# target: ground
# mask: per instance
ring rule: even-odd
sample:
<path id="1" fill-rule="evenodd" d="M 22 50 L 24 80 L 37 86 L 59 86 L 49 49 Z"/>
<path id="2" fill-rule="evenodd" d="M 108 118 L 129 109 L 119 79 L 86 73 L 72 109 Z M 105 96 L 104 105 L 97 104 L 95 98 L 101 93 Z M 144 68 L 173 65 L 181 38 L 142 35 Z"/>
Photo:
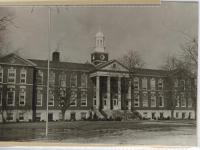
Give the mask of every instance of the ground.
<path id="1" fill-rule="evenodd" d="M 146 121 L 124 121 L 120 122 L 116 121 L 85 121 L 63 122 L 49 122 L 49 134 L 47 139 L 45 136 L 45 122 L 27 123 L 12 123 L 0 124 L 0 141 L 38 141 L 51 142 L 74 143 L 82 143 L 86 144 L 90 143 L 97 144 L 103 143 L 104 144 L 111 144 L 146 145 L 157 145 L 180 146 L 197 146 L 196 125 L 196 121 L 192 120 L 161 121 Z"/>

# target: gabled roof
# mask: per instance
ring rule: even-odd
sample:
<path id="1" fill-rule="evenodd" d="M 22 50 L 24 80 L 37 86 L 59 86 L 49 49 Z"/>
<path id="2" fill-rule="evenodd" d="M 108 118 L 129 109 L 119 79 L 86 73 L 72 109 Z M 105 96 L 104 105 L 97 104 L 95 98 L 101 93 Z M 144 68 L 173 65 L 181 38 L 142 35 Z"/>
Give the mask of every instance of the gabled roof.
<path id="1" fill-rule="evenodd" d="M 13 53 L 0 57 L 0 63 L 3 64 L 12 64 L 16 65 L 29 66 L 36 66 L 36 64 L 29 60 L 24 58 L 23 57 L 18 55 L 14 53 Z"/>
<path id="2" fill-rule="evenodd" d="M 80 63 L 64 62 L 56 62 L 50 61 L 50 68 L 56 68 L 74 70 L 85 70 L 90 71 L 95 69 L 95 68 L 92 64 L 88 63 L 82 64 L 84 63 Z M 38 67 L 43 67 L 47 68 L 48 65 L 48 61 L 46 60 L 28 59 L 31 61 L 35 63 L 35 65 L 36 63 Z"/>

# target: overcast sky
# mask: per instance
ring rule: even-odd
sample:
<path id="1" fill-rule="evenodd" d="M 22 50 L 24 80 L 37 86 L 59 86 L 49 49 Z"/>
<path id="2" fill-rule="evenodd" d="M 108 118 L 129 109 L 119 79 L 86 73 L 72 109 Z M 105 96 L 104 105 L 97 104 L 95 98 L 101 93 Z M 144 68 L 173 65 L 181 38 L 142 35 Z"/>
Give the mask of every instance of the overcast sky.
<path id="1" fill-rule="evenodd" d="M 165 2 L 159 7 L 79 7 L 60 7 L 58 12 L 56 8 L 52 8 L 51 27 L 51 46 L 52 52 L 60 44 L 61 57 L 63 61 L 82 62 L 90 61 L 90 54 L 93 50 L 95 45 L 95 34 L 101 29 L 105 36 L 106 42 L 106 50 L 109 54 L 110 59 L 114 59 L 119 57 L 126 53 L 130 49 L 139 51 L 146 64 L 145 68 L 157 68 L 163 63 L 164 59 L 167 55 L 178 55 L 180 52 L 180 45 L 185 43 L 187 40 L 185 34 L 187 34 L 192 37 L 197 36 L 198 18 L 198 3 Z M 32 7 L 10 7 L 8 8 L 0 8 L 1 15 L 9 13 L 15 16 L 14 22 L 17 27 L 10 26 L 7 38 L 10 43 L 9 50 L 12 51 L 20 48 L 20 54 L 27 58 L 42 59 L 47 59 L 48 53 L 47 39 L 48 33 L 48 11 L 46 7 L 34 7 L 33 12 L 31 12 Z"/>

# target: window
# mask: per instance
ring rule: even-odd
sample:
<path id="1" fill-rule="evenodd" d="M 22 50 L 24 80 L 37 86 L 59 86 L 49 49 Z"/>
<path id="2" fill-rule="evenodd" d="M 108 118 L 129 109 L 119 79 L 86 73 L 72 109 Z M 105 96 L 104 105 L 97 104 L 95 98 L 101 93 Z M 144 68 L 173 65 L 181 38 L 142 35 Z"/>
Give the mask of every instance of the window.
<path id="1" fill-rule="evenodd" d="M 49 80 L 49 84 L 50 86 L 54 86 L 55 84 L 55 73 L 52 71 L 50 71 Z"/>
<path id="2" fill-rule="evenodd" d="M 176 107 L 179 107 L 180 105 L 179 106 L 180 102 L 179 95 L 177 95 L 175 96 L 176 100 Z"/>
<path id="3" fill-rule="evenodd" d="M 85 112 L 81 112 L 81 120 L 85 120 L 86 118 L 87 113 Z"/>
<path id="4" fill-rule="evenodd" d="M 139 93 L 134 93 L 134 107 L 139 107 Z"/>
<path id="5" fill-rule="evenodd" d="M 71 92 L 70 101 L 70 106 L 76 106 L 77 104 L 77 91 L 76 90 L 72 90 Z"/>
<path id="6" fill-rule="evenodd" d="M 59 76 L 59 80 L 61 88 L 62 87 L 66 87 L 66 74 L 65 73 L 61 73 Z"/>
<path id="7" fill-rule="evenodd" d="M 27 71 L 24 69 L 23 68 L 20 72 L 20 83 L 25 84 L 26 82 L 26 77 Z"/>
<path id="8" fill-rule="evenodd" d="M 142 88 L 143 90 L 147 90 L 147 78 L 143 78 L 142 81 Z"/>
<path id="9" fill-rule="evenodd" d="M 81 106 L 87 106 L 87 91 L 81 91 Z"/>
<path id="10" fill-rule="evenodd" d="M 22 121 L 24 120 L 24 113 L 20 112 L 19 115 L 19 120 Z"/>
<path id="11" fill-rule="evenodd" d="M 15 83 L 16 81 L 16 69 L 11 68 L 9 69 L 8 70 L 8 81 L 7 79 L 8 83 Z"/>
<path id="12" fill-rule="evenodd" d="M 185 90 L 185 80 L 180 80 L 180 88 L 181 90 Z"/>
<path id="13" fill-rule="evenodd" d="M 159 96 L 159 107 L 164 107 L 164 98 L 163 94 L 160 93 Z"/>
<path id="14" fill-rule="evenodd" d="M 139 78 L 135 77 L 137 78 L 134 78 L 134 82 L 133 87 L 134 85 L 134 90 L 138 90 L 139 88 Z"/>
<path id="15" fill-rule="evenodd" d="M 7 119 L 8 121 L 12 121 L 14 118 L 13 117 L 13 113 L 12 112 L 8 112 L 7 115 Z"/>
<path id="16" fill-rule="evenodd" d="M 3 83 L 3 69 L 0 65 L 0 83 Z"/>
<path id="17" fill-rule="evenodd" d="M 156 107 L 156 96 L 154 92 L 152 93 L 151 94 L 151 107 Z"/>
<path id="18" fill-rule="evenodd" d="M 77 87 L 77 74 L 73 73 L 72 72 L 70 79 L 70 83 L 71 87 Z"/>
<path id="19" fill-rule="evenodd" d="M 163 90 L 163 79 L 159 79 L 158 82 L 158 90 Z"/>
<path id="20" fill-rule="evenodd" d="M 15 98 L 15 89 L 13 88 L 9 88 L 7 92 L 7 105 L 10 106 L 14 106 Z"/>
<path id="21" fill-rule="evenodd" d="M 43 84 L 43 72 L 40 70 L 38 70 L 37 75 L 36 79 L 37 77 L 37 84 Z"/>
<path id="22" fill-rule="evenodd" d="M 188 107 L 191 108 L 192 106 L 192 99 L 190 95 L 188 98 Z"/>
<path id="23" fill-rule="evenodd" d="M 149 93 L 145 92 L 144 91 L 142 99 L 143 101 L 143 107 L 148 107 L 148 94 Z"/>
<path id="24" fill-rule="evenodd" d="M 36 106 L 42 106 L 42 99 L 43 97 L 42 88 L 37 88 L 37 97 Z"/>
<path id="25" fill-rule="evenodd" d="M 48 106 L 54 106 L 54 93 L 51 89 L 49 92 L 49 97 Z"/>
<path id="26" fill-rule="evenodd" d="M 25 106 L 26 93 L 26 89 L 24 88 L 20 88 L 19 97 L 19 106 Z"/>
<path id="27" fill-rule="evenodd" d="M 181 107 L 186 107 L 186 100 L 184 92 L 183 94 L 182 92 L 180 97 L 181 101 Z"/>
<path id="28" fill-rule="evenodd" d="M 156 83 L 154 78 L 153 77 L 150 81 L 151 90 L 155 90 L 156 88 Z"/>
<path id="29" fill-rule="evenodd" d="M 87 88 L 87 75 L 85 73 L 81 75 L 81 87 L 83 88 Z"/>

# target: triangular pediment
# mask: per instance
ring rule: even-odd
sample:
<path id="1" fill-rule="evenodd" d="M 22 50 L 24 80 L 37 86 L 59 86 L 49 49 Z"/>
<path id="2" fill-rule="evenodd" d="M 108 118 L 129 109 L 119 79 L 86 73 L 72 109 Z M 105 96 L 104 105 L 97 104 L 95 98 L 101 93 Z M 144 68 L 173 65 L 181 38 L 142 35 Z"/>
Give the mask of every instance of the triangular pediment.
<path id="1" fill-rule="evenodd" d="M 0 63 L 3 64 L 10 64 L 14 65 L 29 66 L 35 66 L 37 65 L 32 62 L 19 56 L 16 54 L 12 53 L 12 54 L 7 55 L 0 58 Z"/>
<path id="2" fill-rule="evenodd" d="M 97 66 L 97 69 L 100 70 L 113 71 L 128 72 L 129 71 L 128 68 L 127 68 L 119 62 L 117 60 L 114 60 L 110 61 L 100 65 L 101 66 Z"/>

